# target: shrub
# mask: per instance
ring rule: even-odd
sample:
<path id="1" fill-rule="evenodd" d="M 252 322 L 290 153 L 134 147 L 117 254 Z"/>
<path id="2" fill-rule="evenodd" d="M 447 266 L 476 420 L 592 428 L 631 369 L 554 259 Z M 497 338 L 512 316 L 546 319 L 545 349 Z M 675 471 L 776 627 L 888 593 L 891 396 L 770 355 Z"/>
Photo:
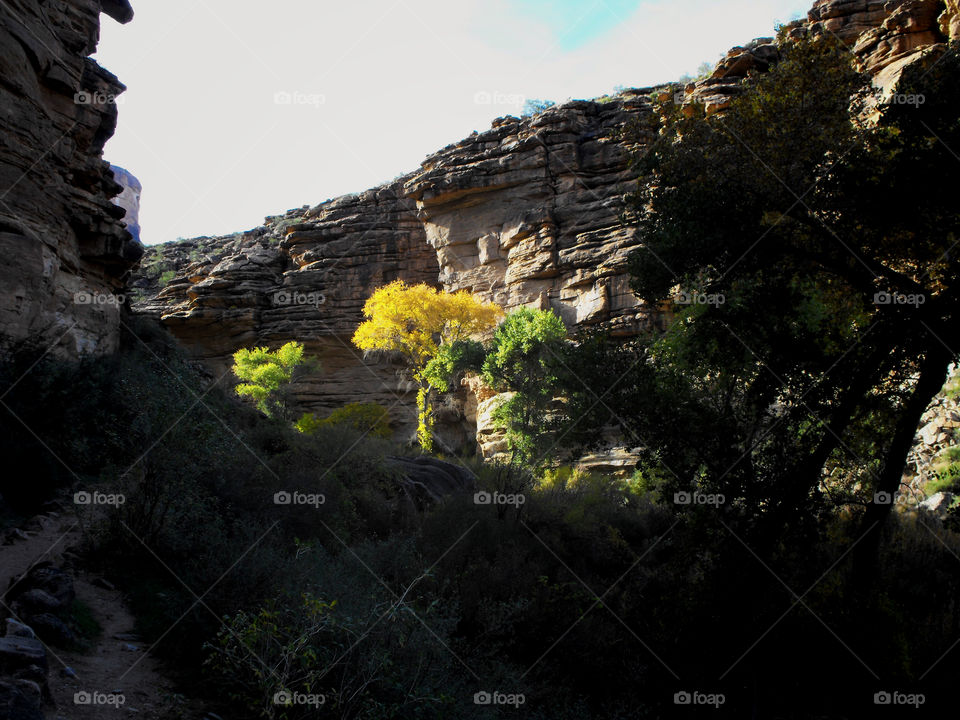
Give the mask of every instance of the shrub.
<path id="1" fill-rule="evenodd" d="M 314 434 L 320 429 L 339 425 L 345 425 L 365 435 L 369 434 L 373 437 L 386 438 L 392 437 L 389 413 L 387 409 L 376 403 L 350 403 L 333 411 L 330 415 L 323 419 L 319 419 L 313 414 L 305 414 L 296 422 L 296 427 L 301 433 Z"/>
<path id="2" fill-rule="evenodd" d="M 287 415 L 283 391 L 292 378 L 294 371 L 304 363 L 303 346 L 297 342 L 289 342 L 273 352 L 265 347 L 238 350 L 234 355 L 233 372 L 242 382 L 235 387 L 238 395 L 252 398 L 258 408 L 269 417 Z"/>

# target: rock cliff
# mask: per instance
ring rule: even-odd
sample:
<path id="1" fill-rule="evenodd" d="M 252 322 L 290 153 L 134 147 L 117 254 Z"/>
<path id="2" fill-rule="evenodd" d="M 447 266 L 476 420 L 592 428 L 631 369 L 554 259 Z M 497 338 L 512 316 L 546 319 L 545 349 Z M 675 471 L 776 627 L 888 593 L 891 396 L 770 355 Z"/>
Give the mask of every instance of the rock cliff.
<path id="1" fill-rule="evenodd" d="M 277 345 L 296 338 L 321 360 L 322 371 L 294 388 L 302 408 L 323 414 L 350 401 L 378 402 L 391 409 L 394 425 L 403 434 L 416 426 L 410 385 L 403 377 L 403 367 L 361 356 L 349 340 L 360 321 L 363 302 L 378 287 L 394 279 L 432 284 L 450 291 L 466 289 L 511 308 L 527 305 L 555 309 L 571 328 L 602 324 L 620 335 L 632 335 L 657 324 L 660 311 L 641 307 L 629 290 L 625 267 L 627 254 L 637 246 L 633 230 L 621 222 L 622 200 L 636 178 L 630 166 L 630 148 L 620 137 L 624 126 L 652 112 L 649 89 L 630 91 L 598 101 L 575 101 L 530 118 L 502 118 L 491 128 L 428 157 L 419 170 L 382 187 L 271 218 L 260 228 L 229 237 L 178 242 L 152 248 L 143 263 L 152 270 L 135 280 L 144 298 L 134 306 L 140 311 L 158 315 L 173 334 L 220 375 L 228 370 L 234 350 L 255 344 Z M 476 400 L 464 390 L 437 410 L 441 442 L 451 448 L 473 444 Z M 176 275 L 161 289 L 158 281 L 163 272 Z"/>
<path id="2" fill-rule="evenodd" d="M 889 96 L 906 66 L 928 53 L 939 54 L 945 52 L 948 41 L 960 39 L 960 2 L 956 0 L 816 0 L 806 20 L 794 23 L 786 28 L 793 34 L 808 32 L 833 35 L 844 42 L 858 61 L 862 69 L 870 74 L 885 96 Z M 763 72 L 779 57 L 774 38 L 760 38 L 730 50 L 708 78 L 689 84 L 685 89 L 687 104 L 701 103 L 708 114 L 720 111 L 740 92 L 743 80 L 749 72 Z"/>
<path id="3" fill-rule="evenodd" d="M 124 209 L 125 213 L 122 221 L 134 240 L 140 242 L 140 225 L 139 221 L 140 201 L 142 190 L 142 186 L 139 180 L 131 173 L 125 169 L 111 164 L 110 168 L 115 181 L 121 186 L 122 190 L 113 200 L 114 204 Z"/>
<path id="4" fill-rule="evenodd" d="M 179 339 L 220 373 L 227 372 L 230 354 L 240 347 L 300 340 L 323 361 L 323 371 L 296 388 L 302 407 L 322 413 L 350 401 L 377 401 L 391 408 L 395 423 L 404 433 L 414 426 L 412 403 L 399 367 L 361 357 L 349 342 L 365 299 L 378 286 L 394 279 L 429 283 L 451 291 L 465 289 L 512 309 L 523 305 L 554 309 L 572 330 L 596 325 L 624 338 L 658 326 L 663 319 L 658 308 L 643 307 L 630 291 L 624 262 L 638 242 L 629 225 L 622 222 L 623 198 L 636 179 L 629 157 L 653 137 L 657 127 L 651 97 L 676 92 L 676 85 L 625 91 L 592 101 L 573 101 L 527 118 L 498 118 L 489 129 L 430 155 L 417 170 L 385 186 L 267 219 L 266 225 L 238 235 L 172 243 L 152 248 L 137 283 L 143 296 L 136 308 L 159 316 Z M 954 0 L 817 0 L 806 21 L 792 25 L 791 32 L 833 33 L 841 37 L 882 86 L 889 89 L 905 65 L 925 52 L 941 52 L 950 37 L 957 37 L 958 9 Z M 748 73 L 764 71 L 780 57 L 774 39 L 763 38 L 731 50 L 709 77 L 682 88 L 685 104 L 703 103 L 709 113 L 722 110 L 739 91 Z M 470 445 L 477 436 L 487 452 L 496 452 L 500 442 L 487 426 L 493 397 L 474 385 L 450 397 L 438 414 L 441 439 L 451 446 Z M 627 126 L 649 128 L 646 132 L 623 134 Z"/>
<path id="5" fill-rule="evenodd" d="M 122 308 L 119 302 L 128 272 L 143 251 L 120 222 L 124 212 L 110 201 L 120 190 L 102 156 L 103 145 L 115 131 L 117 117 L 116 97 L 125 89 L 117 78 L 88 57 L 97 48 L 101 10 L 123 23 L 133 18 L 128 0 L 63 0 L 59 2 L 7 0 L 0 7 L 0 222 L 0 337 L 6 342 L 38 337 L 56 345 L 59 353 L 109 352 L 117 346 Z"/>

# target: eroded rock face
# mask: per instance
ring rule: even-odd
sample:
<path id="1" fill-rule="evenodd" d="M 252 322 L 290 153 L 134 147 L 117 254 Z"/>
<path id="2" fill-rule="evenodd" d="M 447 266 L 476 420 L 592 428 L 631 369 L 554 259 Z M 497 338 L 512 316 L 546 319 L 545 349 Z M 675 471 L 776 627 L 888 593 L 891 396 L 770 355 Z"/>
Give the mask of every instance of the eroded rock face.
<path id="1" fill-rule="evenodd" d="M 637 180 L 630 156 L 652 140 L 658 128 L 651 97 L 662 99 L 678 90 L 674 85 L 625 91 L 596 101 L 573 101 L 528 118 L 500 117 L 491 128 L 430 155 L 419 169 L 387 186 L 286 213 L 249 232 L 224 238 L 171 243 L 158 252 L 177 277 L 154 296 L 155 280 L 143 276 L 137 280 L 146 298 L 137 308 L 157 314 L 182 342 L 221 373 L 228 371 L 230 354 L 238 348 L 300 340 L 325 363 L 321 373 L 301 383 L 295 390 L 302 407 L 322 413 L 349 402 L 378 402 L 392 409 L 394 424 L 407 434 L 414 426 L 413 398 L 400 365 L 362 359 L 349 340 L 361 318 L 362 304 L 374 289 L 394 279 L 471 292 L 511 310 L 523 306 L 554 309 L 572 330 L 601 326 L 616 336 L 629 337 L 663 325 L 661 309 L 642 306 L 629 289 L 625 259 L 639 244 L 631 225 L 622 223 L 623 199 Z M 833 32 L 849 44 L 868 70 L 885 83 L 896 79 L 902 63 L 943 44 L 945 29 L 956 32 L 957 0 L 817 0 L 806 21 L 794 24 L 792 32 Z M 476 443 L 486 457 L 505 451 L 503 436 L 493 430 L 490 416 L 498 398 L 474 380 L 438 405 L 438 432 L 446 450 Z M 710 76 L 683 89 L 686 104 L 702 103 L 710 113 L 722 111 L 740 91 L 749 73 L 763 72 L 780 59 L 774 38 L 761 38 L 731 50 Z M 594 457 L 597 464 L 629 469 L 629 452 Z"/>
<path id="2" fill-rule="evenodd" d="M 89 58 L 98 41 L 101 0 L 67 0 L 39 3 L 34 0 L 9 0 L 0 7 L 0 185 L 0 313 L 0 336 L 10 342 L 43 335 L 50 343 L 59 337 L 58 350 L 64 355 L 109 352 L 117 346 L 121 310 L 115 296 L 123 289 L 126 273 L 143 251 L 119 222 L 124 212 L 109 201 L 121 190 L 101 156 L 104 144 L 117 126 L 117 108 L 113 99 L 125 89 L 118 79 Z M 123 22 L 133 15 L 126 0 L 103 3 L 104 10 Z"/>
<path id="3" fill-rule="evenodd" d="M 131 173 L 125 169 L 111 164 L 111 171 L 115 180 L 122 188 L 121 192 L 113 200 L 114 204 L 124 209 L 125 213 L 122 222 L 135 240 L 139 242 L 141 230 L 139 221 L 140 201 L 142 186 L 139 180 Z"/>
<path id="4" fill-rule="evenodd" d="M 293 389 L 301 409 L 324 415 L 349 402 L 376 402 L 391 410 L 392 425 L 402 435 L 410 433 L 416 424 L 412 386 L 404 377 L 404 366 L 385 358 L 364 358 L 350 340 L 362 318 L 363 303 L 375 289 L 395 279 L 436 285 L 439 272 L 435 253 L 428 244 L 413 202 L 399 195 L 399 183 L 268 218 L 266 225 L 251 231 L 223 238 L 173 243 L 163 247 L 162 254 L 178 277 L 136 307 L 137 311 L 157 314 L 176 337 L 220 377 L 230 370 L 233 351 L 258 344 L 276 347 L 294 339 L 304 343 L 307 354 L 319 357 L 322 369 L 298 382 Z"/>
<path id="5" fill-rule="evenodd" d="M 601 101 L 574 101 L 529 118 L 502 118 L 488 131 L 472 136 L 429 157 L 403 188 L 415 202 L 429 243 L 436 251 L 442 284 L 447 291 L 466 290 L 511 310 L 524 305 L 557 311 L 571 329 L 604 324 L 618 335 L 634 335 L 657 325 L 658 310 L 642 307 L 631 291 L 625 269 L 628 254 L 639 246 L 634 229 L 622 223 L 623 197 L 635 187 L 636 175 L 630 164 L 631 147 L 620 138 L 626 126 L 653 113 L 648 90 L 635 90 Z"/>
<path id="6" fill-rule="evenodd" d="M 177 277 L 161 289 L 147 277 L 134 280 L 146 296 L 136 310 L 154 314 L 219 376 L 228 373 L 232 355 L 238 348 L 300 340 L 321 361 L 322 371 L 299 382 L 294 389 L 300 408 L 324 415 L 349 402 L 377 402 L 391 410 L 393 424 L 401 436 L 411 434 L 416 424 L 412 388 L 402 364 L 362 357 L 351 341 L 367 297 L 378 287 L 396 279 L 456 290 L 466 289 L 511 309 L 524 305 L 555 309 L 572 329 L 603 324 L 617 335 L 634 335 L 657 324 L 660 312 L 642 307 L 630 291 L 625 269 L 627 255 L 638 246 L 633 229 L 621 223 L 622 200 L 637 178 L 630 165 L 630 148 L 619 135 L 630 122 L 652 113 L 648 90 L 626 92 L 605 102 L 573 102 L 529 119 L 504 118 L 488 130 L 430 156 L 419 170 L 388 185 L 270 218 L 264 226 L 239 235 L 167 244 L 148 259 Z M 474 445 L 477 401 L 466 390 L 445 399 L 436 407 L 440 445 L 452 450 Z"/>

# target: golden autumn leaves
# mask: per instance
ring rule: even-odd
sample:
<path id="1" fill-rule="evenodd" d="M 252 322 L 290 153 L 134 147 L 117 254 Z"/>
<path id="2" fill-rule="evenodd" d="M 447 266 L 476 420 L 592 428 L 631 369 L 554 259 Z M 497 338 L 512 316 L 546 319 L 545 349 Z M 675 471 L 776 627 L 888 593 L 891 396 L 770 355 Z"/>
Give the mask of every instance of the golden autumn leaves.
<path id="1" fill-rule="evenodd" d="M 353 343 L 362 350 L 398 352 L 411 364 L 413 378 L 419 386 L 417 399 L 418 413 L 418 440 L 423 450 L 429 452 L 432 448 L 432 434 L 433 420 L 429 400 L 430 384 L 424 372 L 429 361 L 436 356 L 441 346 L 465 339 L 493 328 L 504 314 L 502 308 L 493 303 L 480 301 L 467 292 L 447 293 L 424 284 L 408 285 L 402 281 L 395 281 L 375 291 L 365 304 L 363 314 L 366 319 L 358 328 L 353 337 Z"/>

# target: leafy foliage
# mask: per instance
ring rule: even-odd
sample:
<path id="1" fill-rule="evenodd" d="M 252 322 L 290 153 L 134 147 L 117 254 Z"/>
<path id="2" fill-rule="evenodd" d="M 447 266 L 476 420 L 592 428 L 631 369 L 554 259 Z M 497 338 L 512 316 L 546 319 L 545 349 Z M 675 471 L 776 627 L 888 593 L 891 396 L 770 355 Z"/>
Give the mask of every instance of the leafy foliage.
<path id="1" fill-rule="evenodd" d="M 953 355 L 940 341 L 958 332 L 957 266 L 949 254 L 960 227 L 960 208 L 931 177 L 955 175 L 955 162 L 939 143 L 960 144 L 960 100 L 950 88 L 960 71 L 955 52 L 908 70 L 896 96 L 924 96 L 926 103 L 880 105 L 878 125 L 865 122 L 873 91 L 868 78 L 851 66 L 849 50 L 829 36 L 794 40 L 781 35 L 782 59 L 769 73 L 754 78 L 747 91 L 720 115 L 685 117 L 667 103 L 668 127 L 640 164 L 645 175 L 634 203 L 642 244 L 630 259 L 634 288 L 647 302 L 668 302 L 680 292 L 703 301 L 674 306 L 676 318 L 665 338 L 629 350 L 611 365 L 630 370 L 613 409 L 648 448 L 651 463 L 666 466 L 674 488 L 707 483 L 744 502 L 749 511 L 771 515 L 771 530 L 835 504 L 871 504 L 864 522 L 875 525 L 890 507 L 872 502 L 874 490 L 895 493 L 919 416 L 941 385 Z M 821 487 L 823 473 L 839 474 L 844 481 Z"/>
<path id="2" fill-rule="evenodd" d="M 502 310 L 495 304 L 478 301 L 467 292 L 446 293 L 422 284 L 410 286 L 400 280 L 375 290 L 365 304 L 363 312 L 367 319 L 358 328 L 353 337 L 354 345 L 365 351 L 399 352 L 411 366 L 413 377 L 419 387 L 417 398 L 418 414 L 418 427 L 417 436 L 422 450 L 429 451 L 432 447 L 432 412 L 429 402 L 430 383 L 425 373 L 427 365 L 437 354 L 442 345 L 456 342 L 490 329 L 502 314 Z"/>
<path id="3" fill-rule="evenodd" d="M 238 350 L 234 355 L 233 372 L 242 382 L 237 385 L 236 391 L 239 396 L 252 398 L 258 408 L 269 417 L 277 416 L 283 417 L 286 413 L 282 390 L 291 381 L 294 371 L 303 364 L 303 345 L 297 342 L 288 342 L 274 352 L 265 347 Z"/>
<path id="4" fill-rule="evenodd" d="M 486 350 L 480 342 L 468 339 L 441 345 L 435 357 L 431 359 L 424 369 L 424 375 L 431 386 L 441 392 L 449 391 L 453 382 L 453 378 L 466 372 L 480 372 L 486 355 Z"/>
<path id="5" fill-rule="evenodd" d="M 495 332 L 491 347 L 483 364 L 483 376 L 488 385 L 500 392 L 509 391 L 513 394 L 501 403 L 494 413 L 494 418 L 505 431 L 514 462 L 527 466 L 538 466 L 544 461 L 551 433 L 548 424 L 548 412 L 557 388 L 562 361 L 561 356 L 567 332 L 563 321 L 551 311 L 522 308 L 508 315 Z"/>
<path id="6" fill-rule="evenodd" d="M 340 425 L 345 425 L 363 434 L 369 434 L 374 437 L 388 438 L 392 435 L 389 413 L 387 409 L 376 403 L 350 403 L 335 410 L 325 418 L 319 420 L 314 414 L 308 413 L 299 418 L 295 426 L 301 433 L 314 434 L 320 429 Z"/>

